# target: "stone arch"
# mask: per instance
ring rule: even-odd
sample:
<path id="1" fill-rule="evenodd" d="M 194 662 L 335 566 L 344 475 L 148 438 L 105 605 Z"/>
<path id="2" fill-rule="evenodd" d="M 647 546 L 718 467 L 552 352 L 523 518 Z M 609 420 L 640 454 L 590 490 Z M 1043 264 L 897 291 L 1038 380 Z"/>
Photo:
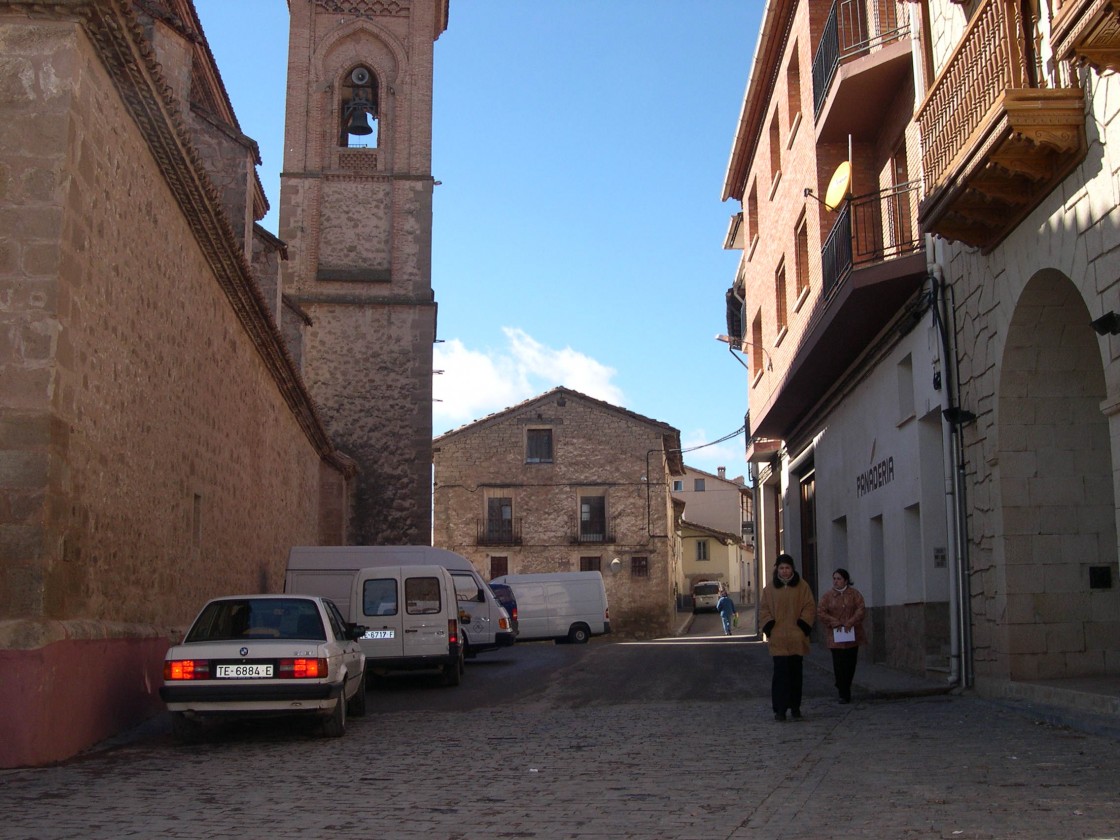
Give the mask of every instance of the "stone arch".
<path id="1" fill-rule="evenodd" d="M 1107 393 L 1099 341 L 1090 326 L 1089 310 L 1074 283 L 1061 272 L 1048 269 L 1035 274 L 1025 286 L 1008 325 L 998 388 L 998 454 L 1004 547 L 1000 579 L 1004 592 L 1004 625 L 1009 676 L 1013 680 L 1057 678 L 1106 673 L 1120 655 L 1120 590 L 1090 588 L 1090 568 L 1116 565 L 1117 534 L 1109 424 L 1101 409 Z"/>

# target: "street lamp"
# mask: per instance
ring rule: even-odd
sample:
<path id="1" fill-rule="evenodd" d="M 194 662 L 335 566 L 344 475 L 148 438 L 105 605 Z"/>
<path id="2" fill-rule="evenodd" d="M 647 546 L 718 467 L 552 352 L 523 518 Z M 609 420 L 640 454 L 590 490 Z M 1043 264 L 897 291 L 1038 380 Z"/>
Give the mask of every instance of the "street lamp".
<path id="1" fill-rule="evenodd" d="M 762 353 L 766 360 L 766 367 L 767 371 L 773 371 L 773 365 L 772 360 L 768 352 L 760 345 L 750 342 L 745 341 L 740 338 L 735 338 L 722 334 L 716 334 L 715 340 L 728 344 L 729 350 L 732 354 L 744 367 L 748 367 L 739 357 L 734 354 L 735 349 L 741 352 L 744 346 L 756 347 Z"/>

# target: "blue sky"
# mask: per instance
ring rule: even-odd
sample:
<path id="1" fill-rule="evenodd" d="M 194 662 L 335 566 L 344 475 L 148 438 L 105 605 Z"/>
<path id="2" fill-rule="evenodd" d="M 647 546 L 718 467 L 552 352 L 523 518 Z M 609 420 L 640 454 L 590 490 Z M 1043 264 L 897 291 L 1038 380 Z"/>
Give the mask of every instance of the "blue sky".
<path id="1" fill-rule="evenodd" d="M 434 201 L 433 281 L 439 312 L 433 424 L 436 435 L 562 385 L 680 428 L 685 450 L 724 437 L 743 425 L 747 372 L 713 336 L 725 332 L 723 294 L 733 281 L 738 253 L 721 249 L 728 219 L 739 205 L 719 198 L 759 27 L 763 0 L 451 0 L 449 28 L 435 44 L 433 177 L 439 181 Z M 243 130 L 261 144 L 261 179 L 273 209 L 262 224 L 276 233 L 282 151 L 288 15 L 285 0 L 196 0 L 196 6 Z M 686 453 L 685 463 L 712 472 L 725 465 L 731 477 L 745 472 L 742 437 Z"/>

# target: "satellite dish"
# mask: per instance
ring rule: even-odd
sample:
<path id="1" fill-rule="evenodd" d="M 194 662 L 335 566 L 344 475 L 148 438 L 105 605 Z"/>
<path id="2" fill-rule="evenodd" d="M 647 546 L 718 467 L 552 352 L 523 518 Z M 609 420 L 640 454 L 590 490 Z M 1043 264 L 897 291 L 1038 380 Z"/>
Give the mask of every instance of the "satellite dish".
<path id="1" fill-rule="evenodd" d="M 851 167 L 850 162 L 844 161 L 836 169 L 828 186 L 823 203 L 828 210 L 835 211 L 845 199 L 849 196 L 851 188 Z"/>
<path id="2" fill-rule="evenodd" d="M 621 569 L 622 564 L 619 558 L 615 558 L 610 561 L 609 567 L 612 574 L 617 574 Z"/>

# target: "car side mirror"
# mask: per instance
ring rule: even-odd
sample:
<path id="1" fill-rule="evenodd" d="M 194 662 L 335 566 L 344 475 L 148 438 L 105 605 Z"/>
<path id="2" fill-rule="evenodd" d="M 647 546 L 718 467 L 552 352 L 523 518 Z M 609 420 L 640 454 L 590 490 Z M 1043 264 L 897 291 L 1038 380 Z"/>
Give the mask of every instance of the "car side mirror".
<path id="1" fill-rule="evenodd" d="M 356 624 L 348 624 L 348 636 L 353 640 L 361 639 L 364 634 L 368 631 L 368 627 Z"/>

